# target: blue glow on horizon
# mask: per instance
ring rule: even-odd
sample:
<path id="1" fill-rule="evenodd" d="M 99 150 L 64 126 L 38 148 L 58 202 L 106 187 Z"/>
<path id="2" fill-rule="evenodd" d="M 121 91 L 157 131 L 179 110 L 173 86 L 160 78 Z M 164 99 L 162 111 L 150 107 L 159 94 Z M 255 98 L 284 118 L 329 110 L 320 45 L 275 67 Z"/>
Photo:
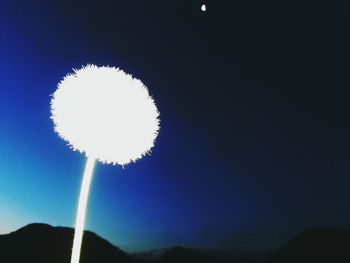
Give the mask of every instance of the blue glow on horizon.
<path id="1" fill-rule="evenodd" d="M 134 164 L 127 165 L 125 169 L 98 164 L 94 175 L 87 213 L 87 229 L 95 232 L 120 247 L 129 250 L 138 250 L 175 245 L 183 242 L 187 244 L 197 244 L 204 238 L 196 236 L 204 229 L 211 228 L 216 229 L 218 223 L 234 229 L 244 225 L 244 217 L 252 212 L 253 206 L 249 208 L 243 207 L 242 198 L 248 203 L 252 203 L 243 180 L 234 178 L 225 186 L 214 176 L 218 173 L 229 174 L 228 170 L 210 156 L 205 136 L 193 128 L 187 127 L 172 113 L 159 109 L 165 118 L 162 122 L 162 129 L 155 148 L 150 158 L 146 157 Z M 26 25 L 14 23 L 15 17 L 6 16 L 1 18 L 9 26 L 2 29 L 5 36 L 0 43 L 0 95 L 0 189 L 1 233 L 11 232 L 27 224 L 37 222 L 73 227 L 81 180 L 85 159 L 81 154 L 70 151 L 54 132 L 49 110 L 50 95 L 54 91 L 59 80 L 70 69 L 91 62 L 107 64 L 118 63 L 116 59 L 106 58 L 102 52 L 94 55 L 78 48 L 79 44 L 73 44 L 74 55 L 63 52 L 67 42 L 53 44 L 45 49 L 40 48 L 36 27 L 30 35 Z M 216 243 L 215 239 L 206 242 Z M 62 30 L 58 24 L 58 30 Z"/>

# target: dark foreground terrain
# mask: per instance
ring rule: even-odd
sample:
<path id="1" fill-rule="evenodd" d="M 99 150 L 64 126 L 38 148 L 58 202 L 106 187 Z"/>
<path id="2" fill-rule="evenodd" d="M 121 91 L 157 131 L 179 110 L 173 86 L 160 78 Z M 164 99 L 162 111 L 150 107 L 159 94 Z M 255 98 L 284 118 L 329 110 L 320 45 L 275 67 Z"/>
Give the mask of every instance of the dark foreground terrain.
<path id="1" fill-rule="evenodd" d="M 81 257 L 81 263 L 140 263 L 144 262 L 169 263 L 193 262 L 212 263 L 254 263 L 263 262 L 270 263 L 315 262 L 347 263 L 350 262 L 350 233 L 329 228 L 314 228 L 303 232 L 296 236 L 285 245 L 278 250 L 265 255 L 257 257 L 254 253 L 243 255 L 232 255 L 229 257 L 223 252 L 217 251 L 216 253 L 205 251 L 197 251 L 181 247 L 177 247 L 155 251 L 129 255 L 92 232 L 86 231 L 84 235 L 84 239 Z M 69 263 L 73 234 L 73 229 L 62 227 L 54 227 L 44 224 L 30 224 L 12 233 L 4 235 L 0 235 L 0 263 L 32 262 Z"/>

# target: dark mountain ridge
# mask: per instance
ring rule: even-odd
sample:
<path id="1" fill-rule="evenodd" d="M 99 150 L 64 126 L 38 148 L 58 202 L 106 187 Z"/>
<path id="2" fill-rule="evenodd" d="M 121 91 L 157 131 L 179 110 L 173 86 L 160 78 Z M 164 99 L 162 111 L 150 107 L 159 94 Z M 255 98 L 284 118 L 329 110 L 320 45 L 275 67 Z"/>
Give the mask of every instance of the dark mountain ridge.
<path id="1" fill-rule="evenodd" d="M 337 263 L 346 263 L 350 262 L 350 256 L 349 252 L 350 244 L 350 232 L 348 231 L 340 230 L 328 227 L 317 227 L 305 230 L 304 230 L 289 241 L 277 251 L 271 254 L 268 263 L 293 263 L 297 262 L 302 263 L 307 262 L 330 263 L 328 262 Z"/>
<path id="2" fill-rule="evenodd" d="M 62 263 L 70 261 L 71 249 L 74 232 L 72 228 L 62 227 L 53 227 L 48 224 L 30 224 L 12 233 L 0 236 L 0 247 L 2 258 L 1 262 L 41 262 Z M 112 262 L 129 263 L 136 262 L 134 259 L 104 239 L 89 231 L 85 231 L 82 247 L 81 260 L 82 263 L 105 262 L 107 263 Z"/>
<path id="3" fill-rule="evenodd" d="M 106 240 L 89 231 L 84 231 L 84 238 L 82 246 L 81 258 L 80 263 L 151 263 L 185 263 L 190 262 L 213 263 L 264 263 L 325 262 L 344 263 L 350 262 L 350 255 L 347 250 L 350 246 L 350 232 L 324 227 L 319 227 L 306 230 L 297 235 L 279 249 L 265 256 L 256 256 L 254 252 L 240 253 L 235 253 L 228 257 L 224 251 L 216 250 L 199 250 L 180 247 L 166 248 L 157 250 L 133 254 L 127 254 Z M 36 223 L 30 224 L 18 230 L 8 234 L 0 235 L 0 262 L 9 263 L 25 262 L 48 263 L 69 263 L 74 232 L 74 229 L 65 227 L 53 227 L 49 225 Z"/>
<path id="4" fill-rule="evenodd" d="M 24 262 L 49 263 L 70 263 L 71 248 L 73 240 L 74 229 L 66 227 L 53 227 L 47 224 L 34 223 L 30 224 L 11 233 L 0 236 L 0 248 L 1 258 L 0 262 L 11 263 Z M 148 262 L 161 263 L 201 262 L 202 263 L 233 263 L 250 262 L 254 263 L 259 262 L 254 260 L 225 258 L 203 251 L 181 247 L 166 248 L 162 249 L 157 252 L 151 251 L 134 254 L 127 254 L 106 240 L 89 231 L 85 231 L 82 247 L 80 263 L 144 263 Z"/>

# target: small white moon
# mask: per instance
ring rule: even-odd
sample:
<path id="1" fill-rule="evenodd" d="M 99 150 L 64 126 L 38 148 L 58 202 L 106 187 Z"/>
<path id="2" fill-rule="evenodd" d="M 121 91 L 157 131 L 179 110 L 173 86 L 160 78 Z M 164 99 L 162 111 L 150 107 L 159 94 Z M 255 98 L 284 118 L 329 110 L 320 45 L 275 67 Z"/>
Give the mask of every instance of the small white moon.
<path id="1" fill-rule="evenodd" d="M 201 7 L 201 9 L 204 13 L 206 10 L 206 5 L 203 4 Z"/>

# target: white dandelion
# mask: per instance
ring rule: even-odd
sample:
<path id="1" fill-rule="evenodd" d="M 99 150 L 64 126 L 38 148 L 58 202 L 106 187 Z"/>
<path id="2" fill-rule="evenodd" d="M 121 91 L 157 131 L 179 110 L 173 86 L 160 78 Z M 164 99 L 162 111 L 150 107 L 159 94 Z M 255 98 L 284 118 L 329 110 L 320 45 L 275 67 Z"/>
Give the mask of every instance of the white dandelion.
<path id="1" fill-rule="evenodd" d="M 114 67 L 98 67 L 94 65 L 88 65 L 79 69 L 75 69 L 73 73 L 66 75 L 58 85 L 57 90 L 53 93 L 51 101 L 51 118 L 54 123 L 54 128 L 60 137 L 66 141 L 71 148 L 85 154 L 87 159 L 79 200 L 73 245 L 71 263 L 78 263 L 79 259 L 84 226 L 87 202 L 95 160 L 103 163 L 125 165 L 141 158 L 151 151 L 159 131 L 159 113 L 153 100 L 144 84 L 139 80 L 119 69 Z"/>

